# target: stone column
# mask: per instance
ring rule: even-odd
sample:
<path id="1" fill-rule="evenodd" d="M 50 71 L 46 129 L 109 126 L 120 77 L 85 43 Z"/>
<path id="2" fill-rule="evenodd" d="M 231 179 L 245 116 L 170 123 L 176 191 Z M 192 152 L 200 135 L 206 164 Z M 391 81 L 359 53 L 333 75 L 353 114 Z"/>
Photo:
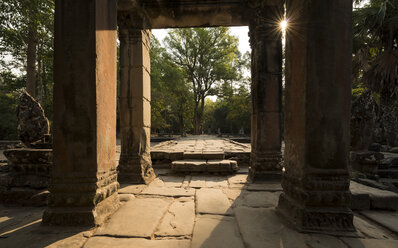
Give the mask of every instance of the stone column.
<path id="1" fill-rule="evenodd" d="M 142 29 L 126 28 L 122 26 L 119 33 L 120 43 L 120 117 L 121 139 L 121 154 L 119 164 L 119 181 L 127 183 L 149 183 L 155 178 L 150 155 L 150 137 L 151 113 L 150 94 L 151 90 L 150 85 L 150 43 L 151 31 Z"/>
<path id="2" fill-rule="evenodd" d="M 287 35 L 285 118 L 285 171 L 282 182 L 284 191 L 280 198 L 277 210 L 280 215 L 299 229 L 305 231 L 353 231 L 353 215 L 349 207 L 351 195 L 349 189 L 348 159 L 350 119 L 351 78 L 352 34 L 352 8 L 351 1 L 343 0 L 288 0 L 287 5 L 287 12 L 290 19 Z"/>
<path id="3" fill-rule="evenodd" d="M 74 1 L 67 1 L 57 0 L 55 14 L 54 105 L 54 120 L 53 124 L 54 136 L 54 164 L 50 187 L 51 194 L 48 206 L 43 216 L 43 223 L 54 225 L 83 225 L 91 226 L 100 224 L 120 206 L 117 191 L 118 187 L 115 157 L 116 137 L 116 50 L 117 10 L 116 0 Z"/>
<path id="4" fill-rule="evenodd" d="M 284 12 L 283 6 L 262 6 L 259 0 L 258 5 L 252 6 L 254 9 L 254 17 L 250 23 L 250 42 L 252 49 L 252 65 L 251 69 L 252 73 L 252 108 L 251 131 L 251 143 L 252 147 L 251 158 L 251 165 L 249 169 L 249 175 L 253 181 L 260 180 L 277 179 L 281 179 L 281 110 L 282 76 L 282 39 L 279 24 Z"/>

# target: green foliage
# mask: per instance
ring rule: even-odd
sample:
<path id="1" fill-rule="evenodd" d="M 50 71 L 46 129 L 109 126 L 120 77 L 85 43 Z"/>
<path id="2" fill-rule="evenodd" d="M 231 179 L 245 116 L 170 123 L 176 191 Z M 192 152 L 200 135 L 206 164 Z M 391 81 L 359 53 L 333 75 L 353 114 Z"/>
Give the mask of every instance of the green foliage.
<path id="1" fill-rule="evenodd" d="M 353 14 L 354 26 L 353 28 L 354 32 L 354 78 L 355 81 L 362 81 L 366 84 L 374 91 L 380 93 L 382 98 L 391 99 L 389 100 L 397 99 L 398 95 L 398 15 L 398 0 L 370 0 L 362 7 L 355 9 Z M 363 1 L 355 1 L 358 3 Z"/>
<path id="2" fill-rule="evenodd" d="M 12 93 L 5 93 L 7 94 L 0 93 L 0 111 L 1 115 L 0 122 L 0 139 L 3 140 L 14 140 L 18 139 L 17 128 L 18 123 L 16 115 L 16 109 L 17 105 L 16 103 L 18 98 L 18 94 L 19 93 L 16 92 Z"/>
<path id="3" fill-rule="evenodd" d="M 180 68 L 185 81 L 191 84 L 190 89 L 192 90 L 194 102 L 193 122 L 195 135 L 201 133 L 201 129 L 206 96 L 217 95 L 217 86 L 224 82 L 238 80 L 241 78 L 241 69 L 243 64 L 240 60 L 241 55 L 238 49 L 238 39 L 230 34 L 228 28 L 222 27 L 216 28 L 197 28 L 177 29 L 170 31 L 165 39 L 167 58 Z"/>
<path id="4" fill-rule="evenodd" d="M 53 64 L 54 0 L 8 0 L 6 1 L 0 1 L 0 79 L 1 87 L 0 91 L 2 104 L 1 108 L 0 121 L 9 120 L 7 127 L 14 130 L 15 132 L 3 131 L 0 132 L 0 139 L 15 138 L 16 130 L 17 127 L 16 118 L 8 117 L 12 115 L 15 116 L 15 112 L 14 107 L 17 103 L 16 92 L 26 86 L 27 56 L 28 46 L 34 44 L 36 52 L 35 54 L 36 60 L 35 64 L 36 84 L 36 98 L 42 105 L 48 118 L 52 119 Z M 29 36 L 33 28 L 35 35 L 33 44 Z"/>
<path id="5" fill-rule="evenodd" d="M 152 115 L 152 130 L 179 133 L 192 131 L 196 134 L 210 130 L 214 133 L 219 127 L 223 133 L 237 133 L 243 127 L 247 134 L 250 130 L 250 94 L 247 83 L 242 77 L 242 69 L 250 65 L 250 53 L 242 57 L 237 48 L 238 44 L 237 38 L 230 35 L 228 28 L 194 28 L 190 29 L 178 29 L 170 31 L 165 40 L 166 47 L 161 47 L 160 43 L 153 37 L 151 44 Z M 218 98 L 216 103 L 205 97 L 217 94 Z"/>
<path id="6" fill-rule="evenodd" d="M 224 96 L 218 98 L 216 102 L 211 101 L 210 99 L 206 100 L 204 111 L 204 119 L 203 123 L 204 131 L 206 132 L 210 129 L 214 133 L 220 128 L 221 133 L 237 134 L 242 127 L 244 130 L 245 134 L 250 134 L 251 108 L 251 96 L 247 86 L 242 85 L 237 89 L 233 89 L 232 85 L 228 88 L 225 84 L 223 88 L 225 91 Z"/>
<path id="7" fill-rule="evenodd" d="M 159 41 L 154 37 L 152 37 L 151 46 L 151 85 L 152 111 L 151 115 L 152 121 L 152 128 L 155 132 L 178 133 L 182 133 L 192 130 L 192 119 L 193 97 L 189 85 L 185 80 L 184 73 L 182 69 L 169 59 L 169 57 L 165 49 L 161 47 Z"/>

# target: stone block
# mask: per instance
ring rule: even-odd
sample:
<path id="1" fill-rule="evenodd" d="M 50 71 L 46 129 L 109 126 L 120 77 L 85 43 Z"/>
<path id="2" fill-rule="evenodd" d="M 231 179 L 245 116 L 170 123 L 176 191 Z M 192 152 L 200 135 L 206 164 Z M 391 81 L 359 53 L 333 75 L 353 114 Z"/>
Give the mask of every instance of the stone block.
<path id="1" fill-rule="evenodd" d="M 220 248 L 243 248 L 245 247 L 242 242 L 235 220 L 231 217 L 221 216 L 213 216 L 206 215 L 197 217 L 196 222 L 193 233 L 191 248 L 211 248 L 215 247 Z"/>
<path id="2" fill-rule="evenodd" d="M 366 219 L 360 216 L 354 216 L 354 225 L 357 231 L 359 237 L 362 238 L 367 237 L 365 238 L 380 239 L 388 239 L 392 238 L 390 234 L 385 229 L 371 223 Z"/>
<path id="3" fill-rule="evenodd" d="M 139 237 L 150 238 L 154 232 L 158 224 L 170 205 L 170 201 L 156 198 L 137 198 L 128 202 L 117 211 L 108 222 L 97 231 L 96 236 L 104 236 L 102 235 L 120 237 Z"/>
<path id="4" fill-rule="evenodd" d="M 194 188 L 201 188 L 206 187 L 206 177 L 204 176 L 192 176 L 190 182 L 189 187 Z"/>
<path id="5" fill-rule="evenodd" d="M 224 158 L 224 153 L 222 152 L 203 152 L 203 159 L 208 160 L 223 160 Z"/>
<path id="6" fill-rule="evenodd" d="M 370 201 L 370 208 L 373 209 L 394 210 L 398 210 L 398 194 L 390 191 L 374 188 L 364 185 L 351 181 L 350 186 L 350 188 L 352 195 L 361 194 L 365 194 L 369 195 Z"/>
<path id="7" fill-rule="evenodd" d="M 167 237 L 168 236 L 187 236 L 192 235 L 194 225 L 195 217 L 195 211 L 194 200 L 182 202 L 177 201 L 173 202 L 165 216 L 163 218 L 155 233 L 155 236 Z"/>
<path id="8" fill-rule="evenodd" d="M 84 246 L 84 248 L 97 248 L 108 247 L 129 248 L 133 247 L 142 248 L 190 248 L 190 240 L 151 240 L 140 238 L 123 238 L 107 237 L 103 237 L 97 236 L 99 237 L 94 237 L 90 238 Z"/>
<path id="9" fill-rule="evenodd" d="M 362 211 L 361 214 L 362 214 L 368 218 L 384 227 L 391 231 L 395 233 L 398 233 L 398 212 L 394 211 L 395 212 L 389 211 Z"/>
<path id="10" fill-rule="evenodd" d="M 184 159 L 196 160 L 200 160 L 204 159 L 203 156 L 202 152 L 184 152 L 183 159 L 186 160 Z"/>
<path id="11" fill-rule="evenodd" d="M 393 248 L 398 247 L 398 240 L 388 240 L 368 239 L 362 239 L 346 238 L 342 238 L 342 239 L 349 247 L 356 248 L 372 248 L 376 247 L 383 248 Z"/>
<path id="12" fill-rule="evenodd" d="M 256 208 L 265 208 L 276 207 L 279 199 L 280 192 L 252 192 L 248 191 L 250 192 L 245 192 L 243 193 L 235 200 L 234 205 L 236 207 L 244 206 Z"/>
<path id="13" fill-rule="evenodd" d="M 179 197 L 183 197 L 192 196 L 195 194 L 195 190 L 193 189 L 176 188 L 172 187 L 149 187 L 145 189 L 139 194 L 144 195 L 155 195 L 160 196 Z"/>
<path id="14" fill-rule="evenodd" d="M 196 191 L 196 212 L 202 214 L 207 214 L 228 215 L 232 215 L 231 203 L 229 201 L 226 195 L 219 189 L 214 189 L 202 188 Z"/>
<path id="15" fill-rule="evenodd" d="M 352 193 L 351 203 L 350 208 L 353 210 L 366 210 L 370 209 L 370 198 L 369 194 L 359 193 Z"/>

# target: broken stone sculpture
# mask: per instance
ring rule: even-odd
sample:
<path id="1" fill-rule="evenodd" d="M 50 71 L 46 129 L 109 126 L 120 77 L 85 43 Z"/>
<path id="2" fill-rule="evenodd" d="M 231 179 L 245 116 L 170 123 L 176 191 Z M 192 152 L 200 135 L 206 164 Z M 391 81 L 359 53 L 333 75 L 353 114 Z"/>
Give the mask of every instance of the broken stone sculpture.
<path id="1" fill-rule="evenodd" d="M 16 148 L 3 151 L 8 161 L 8 170 L 0 175 L 0 202 L 11 204 L 37 205 L 42 206 L 46 204 L 48 193 L 47 189 L 49 185 L 52 162 L 52 148 L 49 130 L 49 122 L 45 115 L 42 107 L 37 101 L 24 90 L 19 99 L 19 104 L 17 110 L 17 115 L 19 123 L 18 127 L 19 137 L 22 143 Z"/>
<path id="2" fill-rule="evenodd" d="M 19 99 L 19 104 L 17 110 L 17 115 L 19 124 L 18 127 L 19 138 L 23 144 L 27 147 L 40 148 L 51 148 L 51 142 L 49 133 L 50 129 L 49 122 L 44 113 L 44 111 L 40 104 L 31 96 L 25 91 L 23 91 Z"/>

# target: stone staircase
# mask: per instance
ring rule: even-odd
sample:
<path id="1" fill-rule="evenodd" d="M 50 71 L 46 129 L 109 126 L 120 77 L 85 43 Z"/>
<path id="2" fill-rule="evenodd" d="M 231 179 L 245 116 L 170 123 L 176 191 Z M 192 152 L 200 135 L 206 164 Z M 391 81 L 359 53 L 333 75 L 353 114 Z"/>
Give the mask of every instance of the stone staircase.
<path id="1" fill-rule="evenodd" d="M 214 173 L 229 174 L 236 173 L 240 167 L 248 165 L 250 157 L 250 145 L 240 143 L 227 139 L 220 138 L 212 136 L 197 136 L 195 137 L 180 138 L 172 141 L 163 142 L 151 148 L 151 156 L 154 168 L 171 168 L 173 172 L 184 173 L 198 172 L 209 173 Z"/>
<path id="2" fill-rule="evenodd" d="M 176 160 L 171 163 L 171 167 L 172 171 L 177 172 L 187 173 L 196 172 L 202 172 L 215 173 L 228 174 L 235 173 L 239 170 L 238 166 L 237 161 L 232 160 L 220 159 L 204 159 L 200 160 L 190 159 L 183 160 Z"/>

